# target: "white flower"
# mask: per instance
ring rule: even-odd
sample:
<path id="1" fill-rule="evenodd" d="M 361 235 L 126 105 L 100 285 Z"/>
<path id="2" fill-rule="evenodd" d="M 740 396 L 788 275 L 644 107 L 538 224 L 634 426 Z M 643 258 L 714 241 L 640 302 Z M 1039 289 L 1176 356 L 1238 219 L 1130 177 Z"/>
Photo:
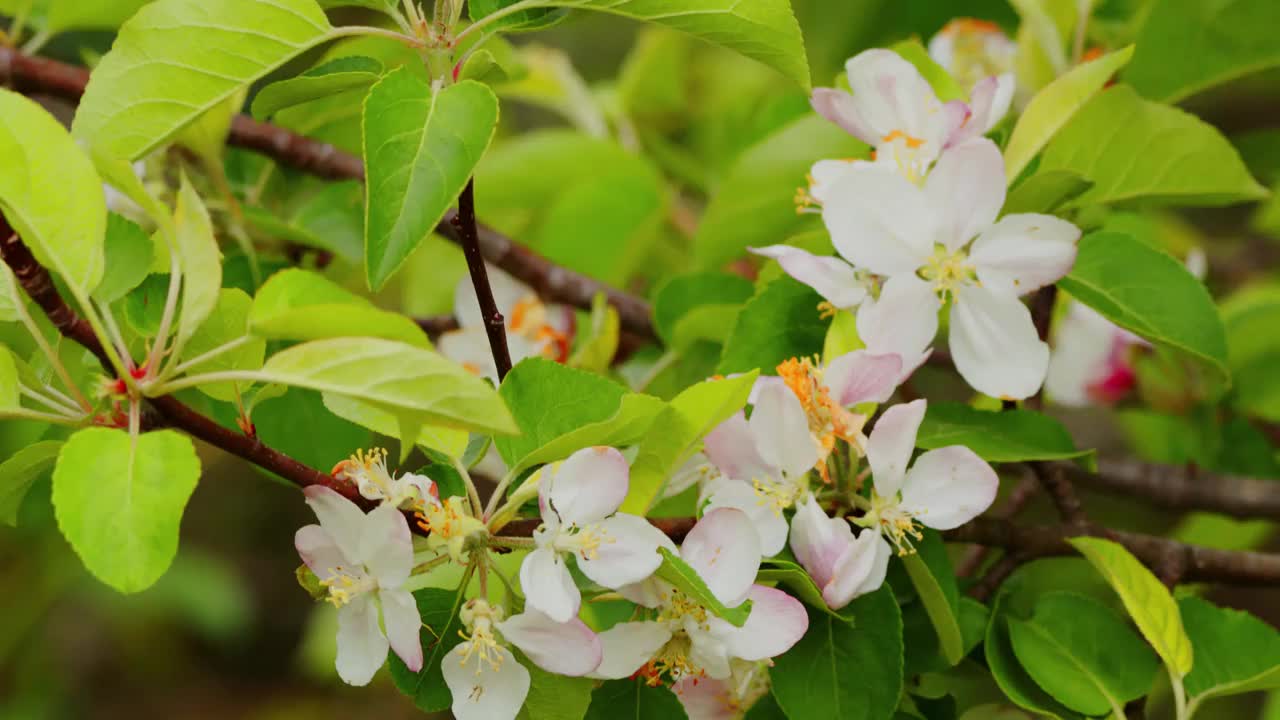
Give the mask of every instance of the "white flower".
<path id="1" fill-rule="evenodd" d="M 520 571 L 520 580 L 529 605 L 559 622 L 566 622 L 577 615 L 582 597 L 565 562 L 565 555 L 575 555 L 578 567 L 588 578 L 606 587 L 615 588 L 642 580 L 652 574 L 662 562 L 656 549 L 668 539 L 642 517 L 616 511 L 626 497 L 629 485 L 629 469 L 626 459 L 613 447 L 593 447 L 576 452 L 566 460 L 543 468 L 538 479 L 539 506 L 543 522 L 533 536 L 538 547 L 525 558 Z"/>
<path id="2" fill-rule="evenodd" d="M 870 510 L 858 523 L 878 530 L 903 555 L 914 552 L 913 542 L 921 537 L 917 523 L 938 530 L 953 529 L 973 519 L 990 507 L 998 491 L 998 476 L 988 463 L 965 446 L 950 446 L 924 452 L 909 468 L 918 430 L 926 410 L 926 400 L 918 400 L 889 408 L 878 420 L 868 440 L 867 455 L 873 478 Z M 884 552 L 888 546 L 877 545 L 877 552 Z"/>
<path id="3" fill-rule="evenodd" d="M 384 504 L 366 515 L 353 503 L 327 487 L 311 486 L 304 491 L 308 502 L 321 524 L 304 526 L 295 535 L 295 545 L 301 557 L 328 590 L 328 601 L 338 608 L 337 669 L 340 677 L 350 685 L 366 685 L 387 658 L 388 646 L 415 672 L 422 668 L 423 658 L 419 635 L 421 621 L 413 595 L 402 587 L 413 569 L 412 541 L 406 518 L 393 506 Z"/>
<path id="4" fill-rule="evenodd" d="M 969 18 L 958 18 L 950 22 L 931 38 L 928 44 L 929 56 L 953 76 L 962 87 L 973 87 L 988 78 L 1013 74 L 1018 45 L 1006 35 L 996 23 Z"/>
<path id="5" fill-rule="evenodd" d="M 1015 214 L 995 220 L 1005 200 L 1005 169 L 998 149 L 989 140 L 977 139 L 946 151 L 921 188 L 882 168 L 862 165 L 842 178 L 835 189 L 838 198 L 824 206 L 823 219 L 839 254 L 852 264 L 888 278 L 877 299 L 864 302 L 857 312 L 858 333 L 867 344 L 913 359 L 932 342 L 938 326 L 938 309 L 950 298 L 950 348 L 960 374 L 978 391 L 1000 398 L 1019 399 L 1033 395 L 1043 382 L 1048 364 L 1048 346 L 1038 337 L 1030 313 L 1019 297 L 1065 276 L 1074 262 L 1080 231 L 1073 224 L 1049 215 Z"/>
<path id="6" fill-rule="evenodd" d="M 673 684 L 672 688 L 690 720 L 739 720 L 762 697 L 769 692 L 768 662 L 748 662 L 736 660 L 731 663 L 731 675 L 728 679 L 696 678 L 685 678 Z"/>
<path id="7" fill-rule="evenodd" d="M 892 550 L 880 534 L 873 530 L 864 530 L 855 538 L 850 525 L 845 519 L 828 517 L 822 510 L 814 498 L 810 497 L 799 505 L 791 525 L 790 546 L 797 559 L 808 572 L 821 591 L 825 602 L 833 609 L 842 608 L 855 598 L 878 589 L 884 581 Z"/>
<path id="8" fill-rule="evenodd" d="M 678 496 L 690 488 L 696 486 L 703 488 L 720 478 L 721 474 L 719 470 L 710 460 L 704 451 L 698 451 L 682 464 L 672 475 L 663 490 L 662 499 L 667 499 Z"/>
<path id="9" fill-rule="evenodd" d="M 331 473 L 334 477 L 355 483 L 361 495 L 367 499 L 385 502 L 404 510 L 421 510 L 428 504 L 439 504 L 439 491 L 434 481 L 425 476 L 407 472 L 398 478 L 393 478 L 386 466 L 386 449 L 375 448 L 367 453 L 360 451 L 347 460 L 339 462 Z"/>
<path id="10" fill-rule="evenodd" d="M 486 266 L 497 309 L 505 318 L 509 353 L 514 364 L 528 357 L 544 357 L 562 362 L 568 359 L 574 327 L 574 312 L 568 307 L 544 304 L 534 291 L 498 269 Z M 461 279 L 456 289 L 454 312 L 461 329 L 444 333 L 436 342 L 440 353 L 461 364 L 471 372 L 497 382 L 497 374 L 488 340 L 485 321 L 469 277 Z"/>
<path id="11" fill-rule="evenodd" d="M 655 578 L 619 589 L 625 597 L 656 612 L 651 620 L 621 623 L 600 634 L 605 658 L 591 676 L 607 679 L 626 678 L 640 671 L 653 678 L 666 677 L 675 683 L 687 677 L 729 678 L 734 659 L 756 662 L 780 655 L 801 639 L 809 624 L 803 604 L 778 589 L 753 584 L 760 564 L 760 549 L 749 518 L 738 510 L 723 508 L 706 513 L 690 532 L 679 551 L 680 557 L 698 574 L 718 600 L 731 609 L 750 599 L 753 606 L 743 627 L 735 627 L 712 614 L 705 606 L 667 583 Z"/>
<path id="12" fill-rule="evenodd" d="M 1060 405 L 1080 407 L 1095 403 L 1107 404 L 1116 402 L 1134 388 L 1137 379 L 1132 363 L 1132 348 L 1148 346 L 1146 341 L 1115 325 L 1092 309 L 1073 301 L 1055 329 L 1053 350 L 1051 354 L 1045 388 L 1051 399 Z"/>
<path id="13" fill-rule="evenodd" d="M 529 659 L 547 671 L 569 676 L 581 676 L 595 669 L 602 657 L 600 638 L 576 618 L 570 623 L 558 623 L 536 611 L 528 611 L 502 622 L 502 611 L 480 598 L 469 600 L 459 614 L 469 632 L 463 635 L 463 640 L 446 655 L 441 664 L 442 675 L 453 697 L 452 711 L 457 720 L 509 720 L 515 717 L 523 704 L 530 685 L 529 671 L 518 663 L 511 651 L 502 644 L 495 630 L 501 633 L 502 638 L 521 649 Z"/>

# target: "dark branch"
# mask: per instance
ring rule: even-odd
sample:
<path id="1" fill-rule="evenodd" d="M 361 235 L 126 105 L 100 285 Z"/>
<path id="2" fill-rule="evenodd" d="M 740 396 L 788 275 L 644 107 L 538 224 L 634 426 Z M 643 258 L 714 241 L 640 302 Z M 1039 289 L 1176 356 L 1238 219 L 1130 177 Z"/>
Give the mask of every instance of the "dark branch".
<path id="1" fill-rule="evenodd" d="M 1068 463 L 1053 464 L 1041 462 L 1033 462 L 1029 465 L 1037 480 L 1046 491 L 1064 522 L 1082 530 L 1088 527 L 1089 521 L 1068 475 Z"/>
<path id="2" fill-rule="evenodd" d="M 1190 466 L 1182 467 L 1153 464 L 1132 460 L 1100 459 L 1098 473 L 1094 474 L 1072 463 L 1062 462 L 1052 464 L 1065 472 L 1073 482 L 1100 491 L 1133 496 L 1153 505 L 1170 509 L 1211 511 L 1239 518 L 1263 518 L 1280 520 L 1280 482 L 1205 471 Z"/>
<path id="3" fill-rule="evenodd" d="M 458 234 L 484 323 L 499 382 L 503 380 L 512 367 L 512 363 L 507 342 L 505 319 L 497 306 L 489 280 L 485 260 L 480 250 L 474 204 L 474 179 L 469 179 L 459 198 L 459 208 L 451 223 Z"/>
<path id="4" fill-rule="evenodd" d="M 436 315 L 432 316 L 414 318 L 416 323 L 433 341 L 448 332 L 457 330 L 461 327 L 455 316 L 451 315 Z"/>

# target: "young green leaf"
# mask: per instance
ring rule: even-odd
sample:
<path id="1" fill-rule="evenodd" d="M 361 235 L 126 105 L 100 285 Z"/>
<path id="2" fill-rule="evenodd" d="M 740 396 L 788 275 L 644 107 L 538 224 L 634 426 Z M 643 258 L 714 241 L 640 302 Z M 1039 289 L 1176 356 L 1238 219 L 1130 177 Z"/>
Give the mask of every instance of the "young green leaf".
<path id="1" fill-rule="evenodd" d="M 0 89 L 0 163 L 9 170 L 0 174 L 0 209 L 9 223 L 41 263 L 61 276 L 78 300 L 84 302 L 101 281 L 104 271 L 104 236 L 106 224 L 106 205 L 102 184 L 91 162 L 58 121 L 34 101 L 6 89 Z"/>
<path id="2" fill-rule="evenodd" d="M 757 583 L 777 583 L 789 589 L 791 593 L 811 607 L 824 611 L 847 622 L 854 622 L 854 617 L 848 606 L 838 611 L 830 610 L 823 598 L 821 590 L 807 571 L 795 561 L 789 551 L 785 549 L 779 556 L 764 559 L 757 576 Z"/>
<path id="3" fill-rule="evenodd" d="M 529 691 L 515 720 L 583 720 L 594 697 L 595 681 L 585 677 L 569 677 L 544 670 L 536 665 L 517 649 L 513 649 L 517 660 L 529 671 L 531 680 Z M 611 705 L 609 718 L 615 717 L 612 713 L 622 711 L 618 705 Z M 647 683 L 639 681 L 638 685 L 648 687 Z M 674 716 L 664 714 L 663 720 Z"/>
<path id="4" fill-rule="evenodd" d="M 134 161 L 170 140 L 177 132 L 215 106 L 304 51 L 332 37 L 333 30 L 316 0 L 222 0 L 214 4 L 201 0 L 155 0 L 125 23 L 111 49 L 93 71 L 73 124 L 73 134 L 110 156 Z"/>
<path id="5" fill-rule="evenodd" d="M 1073 68 L 1052 82 L 1033 97 L 1016 124 L 1005 149 L 1005 165 L 1008 182 L 1012 184 L 1032 160 L 1050 140 L 1092 96 L 1100 90 L 1117 70 L 1125 65 L 1134 52 L 1131 46 Z"/>
<path id="6" fill-rule="evenodd" d="M 641 678 L 628 678 L 617 680 L 606 681 L 592 692 L 589 706 L 583 720 L 613 720 L 622 717 L 638 720 L 684 720 L 688 717 L 684 707 L 672 690 L 662 685 L 652 686 Z M 564 716 L 555 716 L 557 720 Z"/>
<path id="7" fill-rule="evenodd" d="M 746 601 L 739 605 L 731 608 L 724 605 L 714 594 L 695 570 L 676 554 L 667 548 L 661 546 L 658 550 L 664 560 L 655 573 L 655 577 L 665 581 L 691 599 L 697 602 L 716 616 L 737 627 L 741 627 L 745 624 L 750 613 L 751 601 Z"/>
<path id="8" fill-rule="evenodd" d="M 960 86 L 948 71 L 941 66 L 930 56 L 928 51 L 918 39 L 911 39 L 895 43 L 890 49 L 912 64 L 928 82 L 941 101 L 968 100 L 968 90 Z"/>
<path id="9" fill-rule="evenodd" d="M 174 214 L 175 246 L 182 275 L 182 303 L 179 317 L 176 346 L 182 348 L 213 310 L 218 301 L 222 275 L 221 255 L 208 211 L 195 189 L 184 175 L 178 196 Z"/>
<path id="10" fill-rule="evenodd" d="M 1252 284 L 1231 295 L 1221 304 L 1221 314 L 1225 328 L 1234 390 L 1233 397 L 1235 407 L 1242 412 L 1275 422 L 1280 422 L 1280 376 L 1273 369 L 1280 366 L 1280 338 L 1272 330 L 1280 325 L 1280 283 Z"/>
<path id="11" fill-rule="evenodd" d="M 61 449 L 53 475 L 52 499 L 59 527 L 93 576 L 124 594 L 138 592 L 152 585 L 167 570 L 177 550 L 178 532 L 183 511 L 200 475 L 201 466 L 190 438 L 168 429 L 134 436 L 123 430 L 104 428 L 87 428 L 72 435 Z"/>
<path id="12" fill-rule="evenodd" d="M 461 82 L 434 92 L 425 80 L 402 68 L 385 75 L 366 95 L 363 112 L 364 141 L 363 150 L 367 174 L 365 240 L 366 277 L 371 288 L 379 290 L 434 229 L 465 186 L 492 139 L 498 116 L 498 100 L 487 86 L 474 81 Z"/>
<path id="13" fill-rule="evenodd" d="M 248 321 L 254 334 L 269 339 L 292 340 L 312 340 L 337 337 L 374 337 L 398 341 L 428 349 L 432 345 L 420 327 L 404 315 L 381 310 L 367 299 L 349 291 L 316 272 L 293 268 L 273 274 L 262 286 L 254 298 Z"/>
<path id="14" fill-rule="evenodd" d="M 706 307 L 733 309 L 735 317 L 738 309 L 753 295 L 753 287 L 750 281 L 740 276 L 721 272 L 702 272 L 675 276 L 662 285 L 654 295 L 653 312 L 655 329 L 666 344 L 673 345 L 680 321 Z"/>
<path id="15" fill-rule="evenodd" d="M 1224 377 L 1229 377 L 1225 331 L 1214 302 L 1202 283 L 1173 258 L 1127 235 L 1099 231 L 1082 238 L 1072 273 L 1060 281 L 1060 287 L 1116 324 L 1154 342 L 1168 345 L 1209 365 Z"/>
<path id="16" fill-rule="evenodd" d="M 281 109 L 352 90 L 366 89 L 376 83 L 384 70 L 382 65 L 377 59 L 361 56 L 349 56 L 334 59 L 316 66 L 296 77 L 276 82 L 265 87 L 254 97 L 251 107 L 253 117 L 260 120 L 268 118 Z"/>
<path id="17" fill-rule="evenodd" d="M 139 285 L 147 276 L 153 257 L 153 245 L 150 237 L 142 228 L 130 220 L 115 213 L 110 213 L 107 222 L 104 247 L 105 251 L 104 276 L 92 294 L 95 299 L 108 304 L 117 300 Z"/>
<path id="18" fill-rule="evenodd" d="M 959 621 L 959 596 L 954 573 L 944 545 L 936 532 L 930 530 L 923 540 L 916 545 L 917 552 L 902 558 L 907 573 L 928 615 L 937 635 L 942 654 L 950 666 L 958 664 L 965 654 L 964 642 Z"/>
<path id="19" fill-rule="evenodd" d="M 20 387 L 18 366 L 12 353 L 7 346 L 0 345 L 0 410 L 13 409 L 20 407 Z"/>
<path id="20" fill-rule="evenodd" d="M 580 328 L 578 337 L 584 338 L 566 363 L 571 367 L 601 374 L 607 373 L 617 352 L 620 338 L 620 321 L 618 313 L 609 302 L 604 293 L 597 293 L 593 298 L 589 325 L 584 332 Z"/>
<path id="21" fill-rule="evenodd" d="M 953 445 L 964 445 L 989 462 L 1017 462 L 1033 460 L 1052 460 L 1077 458 L 1092 452 L 1078 450 L 1066 428 L 1049 416 L 1030 410 L 1015 410 L 1000 412 L 981 411 L 963 403 L 940 403 L 930 403 L 916 439 L 917 447 L 931 450 Z"/>
<path id="22" fill-rule="evenodd" d="M 63 444 L 62 441 L 49 440 L 27 445 L 0 463 L 0 522 L 12 526 L 16 526 L 22 501 L 31 485 L 53 466 Z"/>
<path id="23" fill-rule="evenodd" d="M 778 364 L 792 357 L 809 357 L 822 351 L 829 322 L 821 318 L 818 306 L 823 300 L 814 290 L 789 277 L 781 277 L 764 286 L 744 306 L 725 343 L 718 370 L 721 375 L 760 369 L 767 373 L 772 372 Z"/>
<path id="24" fill-rule="evenodd" d="M 441 674 L 441 661 L 461 641 L 459 611 L 464 600 L 464 587 L 457 590 L 428 588 L 414 592 L 423 627 L 420 636 L 425 655 L 421 672 L 411 672 L 394 652 L 389 653 L 389 668 L 391 677 L 398 690 L 412 698 L 418 709 L 432 714 L 447 710 L 452 702 L 452 695 Z"/>
<path id="25" fill-rule="evenodd" d="M 234 288 L 225 288 L 219 291 L 217 303 L 211 314 L 200 324 L 184 347 L 182 359 L 186 361 L 198 358 L 228 343 L 244 338 L 248 341 L 229 351 L 217 355 L 190 367 L 185 373 L 192 374 L 239 370 L 257 370 L 263 366 L 267 342 L 261 338 L 247 338 L 249 313 L 252 301 L 244 291 Z M 232 403 L 249 387 L 247 383 L 214 383 L 198 386 L 199 390 L 213 398 Z"/>
<path id="26" fill-rule="evenodd" d="M 1015 653 L 1011 638 L 1010 624 L 1018 621 L 1009 610 L 1011 593 L 1002 589 L 994 604 L 984 640 L 984 651 L 987 664 L 997 685 L 1009 700 L 1019 707 L 1041 716 L 1062 720 L 1084 720 L 1085 716 L 1065 706 L 1042 688 L 1029 674 Z"/>
<path id="27" fill-rule="evenodd" d="M 1189 596 L 1178 599 L 1178 605 L 1195 654 L 1195 663 L 1185 682 L 1190 701 L 1188 717 L 1203 702 L 1213 697 L 1280 688 L 1280 633 L 1271 625 L 1245 612 L 1217 607 L 1198 597 Z"/>
<path id="28" fill-rule="evenodd" d="M 352 397 L 331 393 L 323 393 L 324 406 L 334 415 L 367 428 L 385 437 L 401 437 L 400 421 L 391 413 Z M 455 458 L 460 457 L 466 448 L 470 435 L 465 431 L 434 425 L 422 425 L 418 430 L 413 444 L 433 449 Z"/>
<path id="29" fill-rule="evenodd" d="M 108 2 L 80 2 L 64 0 L 53 0 L 49 5 L 45 31 L 52 35 L 72 30 L 113 30 L 119 27 L 150 0 L 112 0 Z"/>
<path id="30" fill-rule="evenodd" d="M 1093 186 L 1093 182 L 1083 177 L 1080 173 L 1068 170 L 1040 170 L 1011 189 L 1001 212 L 1005 215 L 1024 213 L 1051 213 L 1088 190 Z"/>

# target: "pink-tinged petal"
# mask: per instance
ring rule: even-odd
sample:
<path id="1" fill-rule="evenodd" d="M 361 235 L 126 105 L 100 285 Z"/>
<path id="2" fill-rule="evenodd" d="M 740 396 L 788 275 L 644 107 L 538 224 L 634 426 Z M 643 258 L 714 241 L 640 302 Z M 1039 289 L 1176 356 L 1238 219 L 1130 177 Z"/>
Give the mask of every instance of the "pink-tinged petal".
<path id="1" fill-rule="evenodd" d="M 947 530 L 960 526 L 981 514 L 994 502 L 998 489 L 998 476 L 991 466 L 966 446 L 951 446 L 926 452 L 919 457 L 908 474 L 903 487 L 901 507 L 914 515 L 919 522 L 938 530 Z"/>
<path id="2" fill-rule="evenodd" d="M 601 641 L 597 635 L 579 619 L 574 618 L 567 622 L 557 622 L 536 610 L 529 610 L 496 624 L 504 638 L 517 647 L 539 667 L 553 673 L 574 677 L 586 675 L 596 669 L 603 657 Z"/>
<path id="3" fill-rule="evenodd" d="M 504 647 L 497 647 L 495 652 L 499 659 L 497 670 L 486 664 L 477 652 L 469 660 L 465 658 L 467 642 L 458 645 L 443 658 L 441 665 L 442 676 L 453 697 L 451 710 L 456 720 L 513 720 L 523 705 L 530 686 L 530 673 L 514 659 L 514 655 Z"/>
<path id="4" fill-rule="evenodd" d="M 920 358 L 931 345 L 937 332 L 940 301 L 932 286 L 913 274 L 893 276 L 884 284 L 878 299 L 865 302 L 859 309 L 856 323 L 859 336 L 866 344 L 869 351 L 878 354 L 896 354 L 904 359 L 904 373 L 911 365 L 911 360 Z"/>
<path id="5" fill-rule="evenodd" d="M 354 567 L 355 563 L 351 559 L 344 555 L 331 535 L 321 525 L 308 525 L 299 529 L 295 535 L 295 547 L 303 561 L 321 581 L 328 579 L 335 574 L 335 569 L 341 567 Z"/>
<path id="6" fill-rule="evenodd" d="M 819 450 L 810 433 L 807 415 L 798 398 L 787 386 L 780 384 L 771 384 L 762 388 L 751 418 L 749 425 L 755 445 L 765 462 L 791 476 L 797 476 L 812 468 L 818 460 Z"/>
<path id="7" fill-rule="evenodd" d="M 872 471 L 875 490 L 882 497 L 891 498 L 901 489 L 916 441 L 918 430 L 926 411 L 926 400 L 920 399 L 909 403 L 896 405 L 887 409 L 877 421 L 869 437 L 866 450 L 868 462 Z"/>
<path id="8" fill-rule="evenodd" d="M 652 575 L 660 565 L 662 559 L 657 548 L 671 545 L 670 540 L 659 530 L 642 517 L 625 513 L 618 513 L 594 526 L 595 531 L 601 533 L 602 541 L 593 555 L 586 557 L 579 555 L 577 562 L 580 570 L 593 581 L 605 587 L 615 588 L 639 582 Z"/>
<path id="9" fill-rule="evenodd" d="M 817 256 L 796 248 L 784 245 L 775 245 L 759 248 L 748 248 L 755 254 L 776 259 L 787 274 L 812 288 L 835 307 L 843 309 L 855 307 L 866 298 L 867 292 L 863 283 L 858 279 L 854 268 L 839 258 Z"/>
<path id="10" fill-rule="evenodd" d="M 1005 171 L 1001 153 L 994 143 L 985 139 L 975 139 L 945 151 L 926 180 L 925 194 L 930 204 L 937 209 L 939 216 L 936 239 L 952 252 L 959 250 L 994 223 L 1006 197 Z"/>
<path id="11" fill-rule="evenodd" d="M 417 605 L 411 593 L 404 590 L 384 590 L 379 593 L 382 609 L 382 614 L 388 640 L 392 649 L 412 672 L 420 671 L 424 661 L 420 635 L 421 619 Z"/>
<path id="12" fill-rule="evenodd" d="M 832 399 L 842 406 L 848 407 L 866 402 L 883 403 L 891 397 L 903 372 L 902 357 L 896 354 L 875 354 L 866 350 L 857 350 L 841 356 L 832 361 L 824 371 L 823 378 Z"/>
<path id="13" fill-rule="evenodd" d="M 482 328 L 472 327 L 443 333 L 437 340 L 435 345 L 440 354 L 460 365 L 476 376 L 490 378 L 496 381 L 496 371 L 486 334 Z"/>
<path id="14" fill-rule="evenodd" d="M 747 515 L 737 510 L 723 507 L 707 513 L 695 524 L 681 547 L 681 558 L 693 568 L 706 583 L 713 594 L 728 607 L 736 607 L 744 601 L 756 577 L 761 557 L 758 538 Z"/>
<path id="15" fill-rule="evenodd" d="M 753 487 L 742 481 L 726 480 L 717 484 L 710 497 L 707 509 L 730 508 L 741 511 L 749 517 L 759 540 L 762 556 L 769 557 L 777 554 L 785 545 L 788 533 L 788 524 L 785 517 L 771 505 L 763 503 Z"/>
<path id="16" fill-rule="evenodd" d="M 760 585 L 753 585 L 749 595 L 752 605 L 747 621 L 741 628 L 735 628 L 728 635 L 726 641 L 730 656 L 750 661 L 759 661 L 783 654 L 802 638 L 808 627 L 808 615 L 802 603 L 783 591 Z"/>
<path id="17" fill-rule="evenodd" d="M 539 547 L 528 554 L 522 563 L 519 575 L 521 584 L 526 596 L 528 606 L 538 610 L 559 622 L 566 622 L 577 616 L 581 601 L 581 594 L 563 560 L 556 551 L 549 547 Z"/>
<path id="18" fill-rule="evenodd" d="M 970 258 L 983 285 L 993 290 L 1021 295 L 1057 281 L 1069 272 L 1074 263 L 1081 232 L 1074 224 L 1053 216 L 1037 214 L 1018 214 L 1005 217 L 981 235 L 973 245 Z"/>
<path id="19" fill-rule="evenodd" d="M 380 627 L 377 607 L 369 595 L 359 595 L 338 610 L 338 623 L 336 669 L 341 679 L 349 685 L 358 686 L 367 685 L 386 660 L 389 644 Z"/>
<path id="20" fill-rule="evenodd" d="M 617 448 L 598 446 L 579 450 L 543 478 L 542 482 L 548 484 L 553 507 L 564 523 L 581 526 L 601 520 L 614 512 L 626 497 L 629 486 L 629 464 Z"/>
<path id="21" fill-rule="evenodd" d="M 735 699 L 733 688 L 729 681 L 707 678 L 695 677 L 683 679 L 673 684 L 672 688 L 690 720 L 735 720 L 739 719 L 741 709 Z"/>
<path id="22" fill-rule="evenodd" d="M 603 651 L 603 659 L 595 670 L 587 676 L 598 679 L 620 679 L 630 677 L 649 661 L 671 639 L 672 633 L 664 623 L 646 621 L 620 623 L 598 635 Z"/>
<path id="23" fill-rule="evenodd" d="M 849 523 L 842 518 L 831 518 L 823 511 L 814 498 L 811 496 L 798 505 L 791 525 L 790 546 L 794 555 L 820 588 L 832 581 L 838 562 L 855 540 Z"/>
<path id="24" fill-rule="evenodd" d="M 405 516 L 394 506 L 385 503 L 380 505 L 363 518 L 360 559 L 379 583 L 380 587 L 389 589 L 401 586 L 410 576 L 413 566 L 413 551 L 412 538 Z"/>
<path id="25" fill-rule="evenodd" d="M 896 130 L 925 141 L 940 140 L 934 129 L 939 102 L 931 86 L 914 66 L 892 51 L 881 49 L 871 49 L 861 53 L 847 61 L 846 68 L 854 105 L 863 124 L 877 136 L 868 143 L 875 145 L 885 142 L 885 136 Z"/>
<path id="26" fill-rule="evenodd" d="M 361 558 L 361 539 L 365 516 L 358 506 L 332 489 L 317 485 L 312 485 L 303 490 L 307 503 L 315 513 L 321 525 L 329 534 L 345 556 L 358 562 Z"/>
<path id="27" fill-rule="evenodd" d="M 1066 406 L 1081 407 L 1091 404 L 1090 387 L 1105 378 L 1115 342 L 1117 328 L 1102 316 L 1083 304 L 1072 302 L 1063 318 L 1057 323 L 1044 390 L 1055 403 Z"/>
<path id="28" fill-rule="evenodd" d="M 708 458 L 724 476 L 731 479 L 749 481 L 754 478 L 770 476 L 775 470 L 761 457 L 756 448 L 754 439 L 744 413 L 738 412 L 711 431 L 704 439 L 704 450 Z"/>
<path id="29" fill-rule="evenodd" d="M 971 136 L 984 135 L 996 126 L 1008 112 L 1016 90 L 1016 80 L 1012 72 L 986 77 L 975 84 L 971 92 L 970 104 L 973 114 L 963 131 Z"/>
<path id="30" fill-rule="evenodd" d="M 893 550 L 879 533 L 871 530 L 863 530 L 842 556 L 837 563 L 832 581 L 823 588 L 823 598 L 832 609 L 840 609 L 859 596 L 878 590 L 884 582 Z"/>
<path id="31" fill-rule="evenodd" d="M 818 114 L 860 140 L 873 145 L 879 141 L 880 136 L 863 122 L 858 113 L 857 104 L 849 93 L 829 88 L 816 88 L 811 98 L 811 105 Z"/>
<path id="32" fill-rule="evenodd" d="M 933 249 L 938 209 L 930 204 L 923 191 L 889 167 L 870 163 L 862 163 L 850 170 L 832 186 L 829 200 L 823 207 L 823 221 L 839 254 L 853 265 L 879 275 L 892 276 L 914 273 L 928 261 Z"/>
<path id="33" fill-rule="evenodd" d="M 1048 346 L 1040 340 L 1028 309 L 1014 295 L 998 293 L 984 287 L 965 286 L 959 289 L 951 312 L 950 347 L 957 370 L 970 386 L 983 394 L 1002 399 L 1026 399 L 1038 391 L 1046 375 L 1049 358 Z"/>
<path id="34" fill-rule="evenodd" d="M 943 126 L 942 137 L 946 139 L 943 144 L 943 149 L 955 146 L 970 136 L 966 130 L 972 123 L 973 111 L 969 104 L 961 100 L 953 100 L 945 104 L 942 109 L 943 117 Z"/>

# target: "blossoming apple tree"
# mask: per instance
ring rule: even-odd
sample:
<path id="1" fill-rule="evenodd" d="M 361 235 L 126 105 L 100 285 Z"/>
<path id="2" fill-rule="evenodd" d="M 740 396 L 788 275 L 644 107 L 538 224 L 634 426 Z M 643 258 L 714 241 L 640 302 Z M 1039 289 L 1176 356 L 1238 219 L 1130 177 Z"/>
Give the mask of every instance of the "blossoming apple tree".
<path id="1" fill-rule="evenodd" d="M 1172 208 L 1270 202 L 1254 175 L 1280 177 L 1176 102 L 1280 60 L 1244 35 L 1280 21 L 1267 0 L 1229 2 L 1249 23 L 1162 0 L 1128 14 L 1104 4 L 1013 3 L 1020 15 L 1002 24 L 958 17 L 931 37 L 854 48 L 838 75 L 816 75 L 789 0 L 313 0 L 133 0 L 94 4 L 0 2 L 14 19 L 0 55 L 0 252 L 0 418 L 39 427 L 38 440 L 0 460 L 0 520 L 19 522 L 27 489 L 49 475 L 56 525 L 93 577 L 125 595 L 151 587 L 174 560 L 182 516 L 203 473 L 199 441 L 297 486 L 317 521 L 296 530 L 298 590 L 337 609 L 336 675 L 363 686 L 384 670 L 420 710 L 470 718 L 1109 718 L 1210 716 L 1214 697 L 1280 688 L 1280 635 L 1268 622 L 1205 599 L 1215 585 L 1280 586 L 1280 555 L 1168 528 L 1131 528 L 1084 490 L 1175 511 L 1280 520 L 1276 432 L 1276 286 L 1263 285 L 1218 303 L 1196 274 L 1214 240 L 1168 242 Z M 516 37 L 596 12 L 645 24 L 617 84 L 591 88 L 563 54 Z M 736 94 L 735 72 L 758 78 L 757 95 L 807 100 L 766 109 L 740 103 L 715 119 L 737 158 L 715 168 L 690 117 L 721 112 L 682 93 L 683 67 Z M 336 448 L 296 427 L 259 432 L 257 411 L 301 394 L 320 399 L 303 412 L 362 427 L 383 441 Z M 35 54 L 47 40 L 80 26 L 118 30 L 111 48 L 83 70 Z M 1058 420 L 1079 406 L 1121 420 L 1129 441 L 1111 441 Z M 849 12 L 819 3 L 811 22 L 838 25 Z M 554 127 L 528 130 L 518 113 L 537 105 Z M 1169 438 L 1213 437 L 1196 450 Z M 448 310 L 428 318 L 405 305 Z"/>

